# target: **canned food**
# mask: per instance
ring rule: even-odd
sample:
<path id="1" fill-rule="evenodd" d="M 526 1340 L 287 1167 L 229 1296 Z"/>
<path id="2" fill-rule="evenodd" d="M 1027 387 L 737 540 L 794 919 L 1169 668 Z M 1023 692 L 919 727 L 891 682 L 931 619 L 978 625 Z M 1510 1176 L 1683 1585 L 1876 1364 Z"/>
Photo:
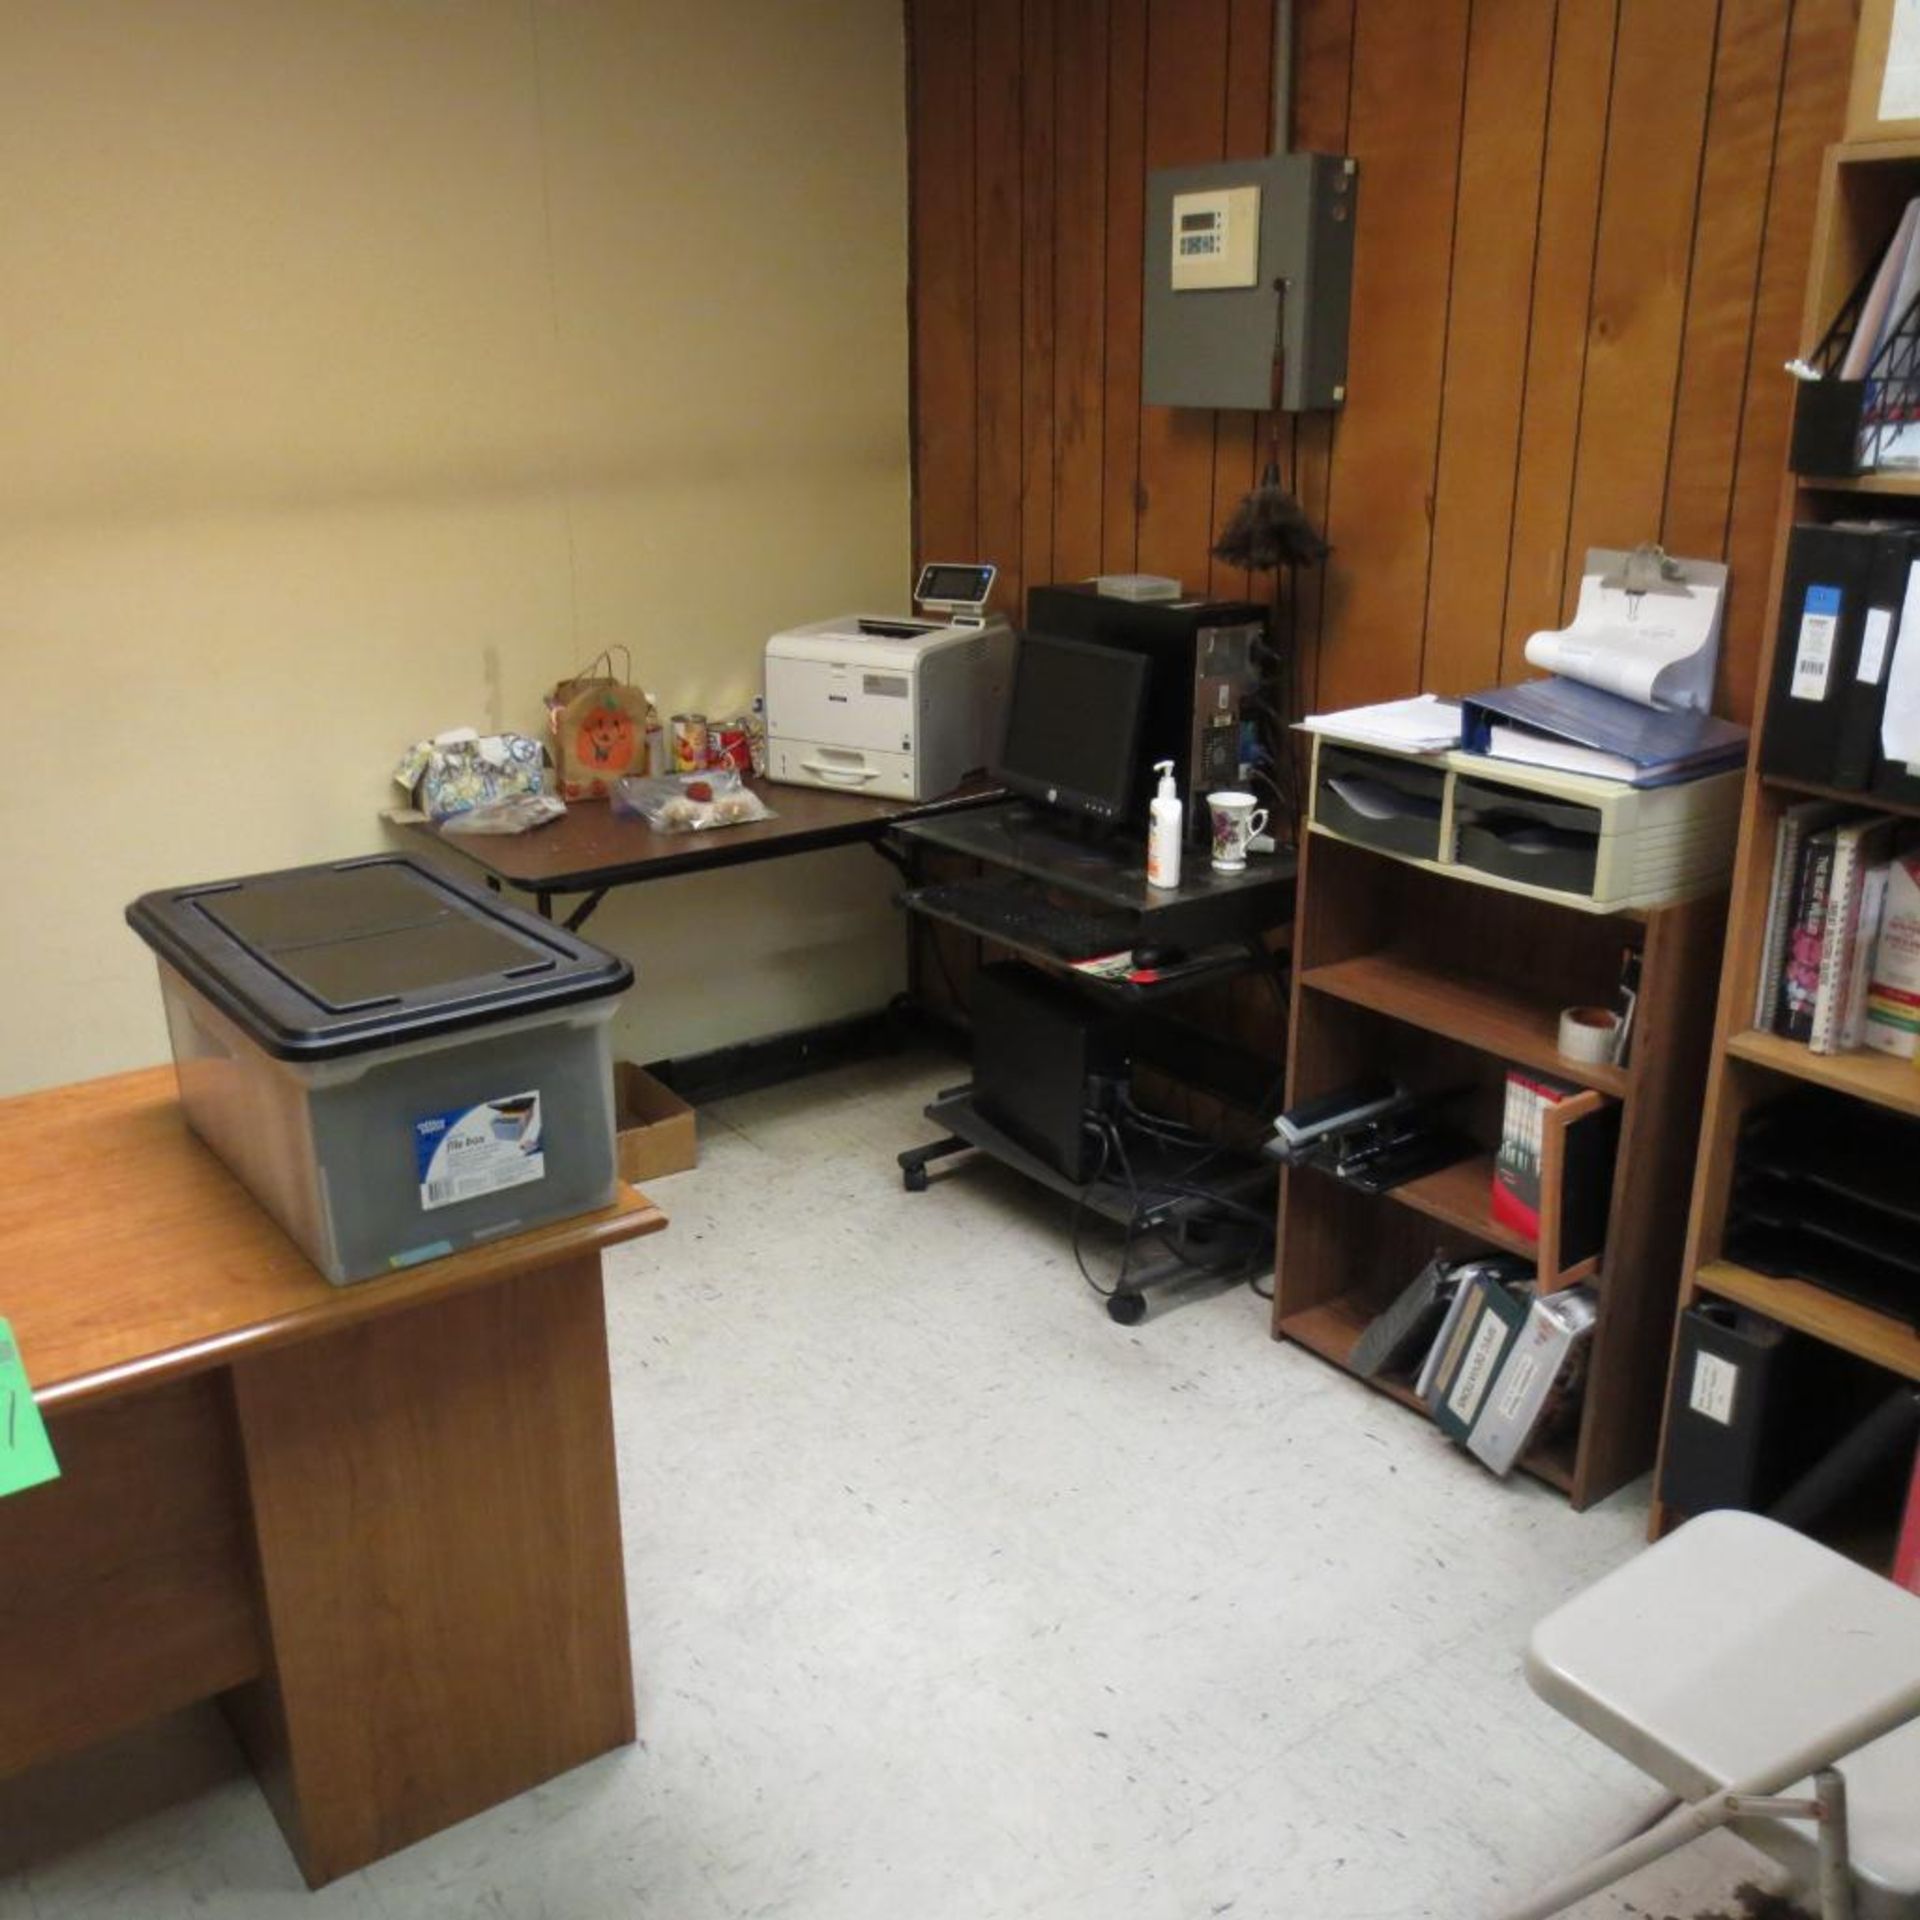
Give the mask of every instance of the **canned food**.
<path id="1" fill-rule="evenodd" d="M 737 719 L 709 729 L 709 748 L 712 766 L 730 767 L 744 776 L 753 772 L 750 736 L 745 720 Z"/>
<path id="2" fill-rule="evenodd" d="M 704 714 L 684 713 L 673 715 L 670 721 L 674 770 L 680 772 L 702 771 L 707 767 L 708 725 Z"/>

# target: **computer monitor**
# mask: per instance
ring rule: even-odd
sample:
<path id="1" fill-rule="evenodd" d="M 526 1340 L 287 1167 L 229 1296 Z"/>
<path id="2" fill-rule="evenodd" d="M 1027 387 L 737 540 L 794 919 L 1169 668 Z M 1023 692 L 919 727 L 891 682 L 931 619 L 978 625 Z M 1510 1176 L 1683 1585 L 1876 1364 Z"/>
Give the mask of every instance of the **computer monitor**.
<path id="1" fill-rule="evenodd" d="M 1137 753 L 1150 664 L 1146 656 L 1091 642 L 1027 632 L 1019 636 L 1002 748 L 991 773 L 1007 788 L 1050 807 L 1098 821 L 1113 822 L 1125 816 L 1135 787 Z"/>

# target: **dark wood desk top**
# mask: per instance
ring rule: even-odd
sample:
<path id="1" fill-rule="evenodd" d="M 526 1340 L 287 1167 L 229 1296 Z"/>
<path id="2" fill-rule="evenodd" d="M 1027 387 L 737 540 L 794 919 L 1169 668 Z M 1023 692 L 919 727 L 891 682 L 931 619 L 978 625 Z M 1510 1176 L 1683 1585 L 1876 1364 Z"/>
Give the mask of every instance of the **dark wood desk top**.
<path id="1" fill-rule="evenodd" d="M 601 802 L 576 802 L 560 820 L 525 834 L 501 836 L 447 834 L 433 823 L 409 823 L 402 829 L 464 856 L 502 884 L 529 892 L 578 893 L 837 846 L 875 841 L 899 821 L 983 805 L 1003 797 L 1000 790 L 979 779 L 931 802 L 885 799 L 757 780 L 750 784 L 777 817 L 759 823 L 700 832 L 661 833 Z"/>
<path id="2" fill-rule="evenodd" d="M 140 1071 L 0 1100 L 0 1316 L 10 1320 L 39 1404 L 48 1411 L 104 1400 L 272 1347 L 333 1332 L 385 1313 L 575 1258 L 665 1227 L 666 1219 L 644 1196 L 624 1187 L 615 1205 L 389 1277 L 337 1288 L 329 1284 L 185 1124 L 171 1067 Z"/>

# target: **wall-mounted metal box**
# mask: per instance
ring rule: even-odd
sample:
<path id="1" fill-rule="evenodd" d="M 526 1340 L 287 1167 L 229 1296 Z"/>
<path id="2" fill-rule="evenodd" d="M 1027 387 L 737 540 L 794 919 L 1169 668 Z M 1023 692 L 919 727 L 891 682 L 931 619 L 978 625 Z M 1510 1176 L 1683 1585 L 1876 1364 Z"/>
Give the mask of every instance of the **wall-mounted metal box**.
<path id="1" fill-rule="evenodd" d="M 1142 396 L 1148 403 L 1206 408 L 1301 411 L 1339 406 L 1345 395 L 1357 163 L 1344 155 L 1288 154 L 1259 160 L 1160 170 L 1147 179 Z"/>

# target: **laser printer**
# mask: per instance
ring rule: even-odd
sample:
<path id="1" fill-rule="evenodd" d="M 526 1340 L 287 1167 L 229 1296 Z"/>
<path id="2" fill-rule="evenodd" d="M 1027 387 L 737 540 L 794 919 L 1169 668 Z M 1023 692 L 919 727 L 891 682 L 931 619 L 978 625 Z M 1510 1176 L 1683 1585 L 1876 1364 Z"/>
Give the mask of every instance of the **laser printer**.
<path id="1" fill-rule="evenodd" d="M 847 614 L 774 634 L 765 647 L 765 679 L 768 774 L 776 781 L 910 800 L 928 799 L 949 791 L 996 753 L 1011 672 L 1012 630 L 1003 616 L 985 610 L 996 571 L 991 565 L 934 563 L 922 568 L 912 597 L 927 617 Z"/>

